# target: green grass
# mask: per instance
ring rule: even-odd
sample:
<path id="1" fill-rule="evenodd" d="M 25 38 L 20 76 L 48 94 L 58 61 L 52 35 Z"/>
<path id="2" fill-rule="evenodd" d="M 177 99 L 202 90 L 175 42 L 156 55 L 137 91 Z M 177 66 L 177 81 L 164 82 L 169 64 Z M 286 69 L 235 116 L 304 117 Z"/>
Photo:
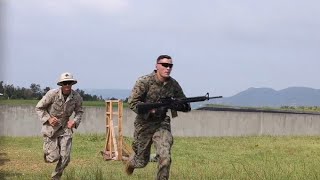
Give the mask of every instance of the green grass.
<path id="1" fill-rule="evenodd" d="M 267 180 L 276 179 L 285 180 L 289 179 L 300 180 L 320 179 L 320 136 L 301 136 L 297 137 L 281 136 L 277 137 L 269 136 L 252 136 L 248 137 L 222 137 L 188 138 L 176 137 L 172 151 L 172 162 L 170 179 L 182 180 L 187 179 L 242 179 L 240 180 L 255 179 Z M 123 179 L 154 179 L 157 169 L 157 163 L 149 163 L 144 169 L 136 169 L 133 175 L 129 177 L 124 172 L 124 163 L 117 161 L 104 161 L 99 151 L 103 150 L 105 141 L 104 135 L 87 135 L 75 134 L 71 162 L 67 168 L 63 176 L 63 180 L 84 179 L 82 180 Z M 0 179 L 49 179 L 51 172 L 54 168 L 56 164 L 47 164 L 43 162 L 42 149 L 42 137 L 0 137 L 1 146 L 0 149 Z M 131 139 L 126 139 L 126 142 L 130 144 Z"/>
<path id="2" fill-rule="evenodd" d="M 0 99 L 0 105 L 31 105 L 36 106 L 39 100 L 18 100 L 14 99 L 10 100 L 5 99 Z M 88 107 L 104 107 L 106 106 L 105 101 L 84 101 L 83 104 L 83 106 Z M 127 107 L 127 103 L 123 103 L 123 107 Z"/>

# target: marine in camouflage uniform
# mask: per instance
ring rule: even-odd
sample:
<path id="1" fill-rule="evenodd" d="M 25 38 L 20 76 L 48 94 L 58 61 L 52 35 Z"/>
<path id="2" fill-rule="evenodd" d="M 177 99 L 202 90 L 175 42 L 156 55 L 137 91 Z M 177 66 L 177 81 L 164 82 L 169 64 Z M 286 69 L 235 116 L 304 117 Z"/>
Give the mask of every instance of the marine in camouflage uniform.
<path id="1" fill-rule="evenodd" d="M 179 98 L 185 98 L 183 91 L 178 82 L 170 76 L 171 71 L 173 66 L 171 57 L 167 55 L 162 55 L 158 57 L 155 71 L 148 75 L 143 76 L 138 79 L 135 84 L 128 102 L 130 109 L 137 113 L 134 124 L 135 131 L 134 132 L 134 140 L 132 146 L 134 153 L 129 159 L 126 166 L 126 171 L 128 175 L 132 174 L 135 168 L 143 168 L 148 164 L 150 156 L 151 145 L 154 143 L 157 156 L 159 156 L 158 165 L 158 170 L 156 179 L 169 179 L 169 175 L 171 162 L 171 148 L 173 144 L 173 138 L 171 131 L 170 117 L 166 113 L 168 112 L 162 108 L 154 109 L 147 113 L 143 114 L 138 114 L 136 106 L 138 103 L 149 102 L 147 103 L 158 102 L 160 98 L 170 97 Z M 190 104 L 185 104 L 181 111 L 185 112 L 190 111 Z M 171 117 L 177 117 L 177 111 L 171 109 Z"/>
<path id="2" fill-rule="evenodd" d="M 77 128 L 80 124 L 83 113 L 82 104 L 82 97 L 76 91 L 72 90 L 72 85 L 77 82 L 70 73 L 64 73 L 60 75 L 60 79 L 57 84 L 63 87 L 48 91 L 42 99 L 37 103 L 36 107 L 36 111 L 39 117 L 42 124 L 41 132 L 43 135 L 44 145 L 43 143 L 44 157 L 45 162 L 50 163 L 58 162 L 54 171 L 51 175 L 52 179 L 60 179 L 62 175 L 63 171 L 67 166 L 70 161 L 70 157 L 72 144 L 72 136 L 73 132 L 72 128 Z M 74 119 L 69 119 L 73 112 L 75 113 Z"/>

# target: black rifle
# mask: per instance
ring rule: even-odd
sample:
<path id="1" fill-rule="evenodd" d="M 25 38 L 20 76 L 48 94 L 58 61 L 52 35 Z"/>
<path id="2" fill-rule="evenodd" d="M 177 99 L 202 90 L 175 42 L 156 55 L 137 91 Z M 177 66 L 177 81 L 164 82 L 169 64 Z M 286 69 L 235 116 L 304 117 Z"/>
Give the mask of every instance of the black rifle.
<path id="1" fill-rule="evenodd" d="M 209 92 L 208 94 L 207 92 L 205 96 L 201 96 L 185 98 L 174 98 L 170 97 L 164 98 L 160 98 L 159 102 L 151 103 L 138 103 L 137 106 L 137 110 L 139 114 L 147 113 L 148 112 L 152 109 L 161 108 L 176 110 L 178 110 L 180 106 L 188 103 L 204 101 L 206 100 L 218 98 L 222 98 L 222 96 L 219 96 L 209 97 Z"/>

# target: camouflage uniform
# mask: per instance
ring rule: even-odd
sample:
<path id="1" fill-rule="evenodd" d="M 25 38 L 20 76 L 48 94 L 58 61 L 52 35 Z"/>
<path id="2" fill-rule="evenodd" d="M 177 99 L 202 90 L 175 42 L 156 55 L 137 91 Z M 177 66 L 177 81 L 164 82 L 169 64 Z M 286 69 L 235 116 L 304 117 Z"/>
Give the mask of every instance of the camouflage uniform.
<path id="1" fill-rule="evenodd" d="M 42 124 L 41 132 L 43 135 L 44 145 L 43 143 L 44 157 L 46 162 L 52 163 L 58 161 L 57 165 L 54 172 L 52 174 L 52 179 L 60 179 L 63 171 L 70 161 L 70 156 L 72 144 L 72 137 L 73 131 L 66 126 L 72 113 L 75 112 L 75 118 L 74 116 L 75 126 L 76 129 L 79 125 L 83 114 L 82 103 L 82 98 L 76 91 L 72 90 L 68 97 L 64 99 L 61 88 L 48 91 L 44 97 L 40 100 L 36 106 L 36 111 L 39 117 Z M 60 124 L 54 127 L 50 125 L 48 121 L 50 117 L 55 117 L 60 120 Z"/>
<path id="2" fill-rule="evenodd" d="M 160 114 L 156 113 L 138 114 L 136 107 L 137 103 L 144 102 L 157 102 L 161 98 L 167 97 L 184 98 L 185 96 L 182 89 L 177 81 L 171 77 L 167 82 L 163 83 L 158 79 L 155 71 L 148 75 L 140 77 L 137 81 L 133 89 L 128 104 L 129 102 L 130 109 L 137 113 L 134 124 L 135 129 L 134 134 L 134 141 L 132 145 L 134 153 L 130 158 L 129 163 L 135 168 L 143 168 L 149 163 L 151 145 L 154 143 L 157 155 L 159 155 L 157 179 L 169 179 L 169 174 L 171 162 L 171 148 L 173 144 L 173 138 L 171 131 L 170 117 L 166 115 L 166 111 Z M 171 110 L 172 117 L 177 117 L 177 111 Z"/>

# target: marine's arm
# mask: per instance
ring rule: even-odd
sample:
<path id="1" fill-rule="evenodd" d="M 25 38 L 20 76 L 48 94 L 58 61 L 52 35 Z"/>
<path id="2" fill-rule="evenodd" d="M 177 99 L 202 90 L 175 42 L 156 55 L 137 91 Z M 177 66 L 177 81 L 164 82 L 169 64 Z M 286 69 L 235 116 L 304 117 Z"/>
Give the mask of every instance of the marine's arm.
<path id="1" fill-rule="evenodd" d="M 58 120 L 54 117 L 51 117 L 48 111 L 48 107 L 53 103 L 52 91 L 48 91 L 37 104 L 35 108 L 37 114 L 39 118 L 41 123 L 44 124 L 47 122 L 48 122 L 51 124 L 53 123 L 48 121 L 51 119 L 55 119 Z"/>
<path id="2" fill-rule="evenodd" d="M 176 80 L 175 87 L 176 89 L 175 94 L 175 98 L 179 99 L 183 98 L 187 98 L 186 97 L 181 87 L 177 81 Z M 179 111 L 187 112 L 191 111 L 191 108 L 190 103 L 184 103 L 180 104 L 177 104 L 176 110 Z"/>
<path id="3" fill-rule="evenodd" d="M 82 104 L 83 100 L 81 96 L 79 95 L 77 99 L 77 100 L 74 111 L 75 113 L 74 120 L 75 124 L 74 127 L 77 128 L 81 122 L 84 111 L 83 110 Z"/>
<path id="4" fill-rule="evenodd" d="M 130 109 L 134 111 L 134 112 L 138 114 L 137 105 L 139 103 L 141 103 L 145 101 L 146 91 L 146 85 L 143 79 L 141 78 L 137 80 L 133 88 L 130 96 L 128 100 L 128 104 Z"/>

